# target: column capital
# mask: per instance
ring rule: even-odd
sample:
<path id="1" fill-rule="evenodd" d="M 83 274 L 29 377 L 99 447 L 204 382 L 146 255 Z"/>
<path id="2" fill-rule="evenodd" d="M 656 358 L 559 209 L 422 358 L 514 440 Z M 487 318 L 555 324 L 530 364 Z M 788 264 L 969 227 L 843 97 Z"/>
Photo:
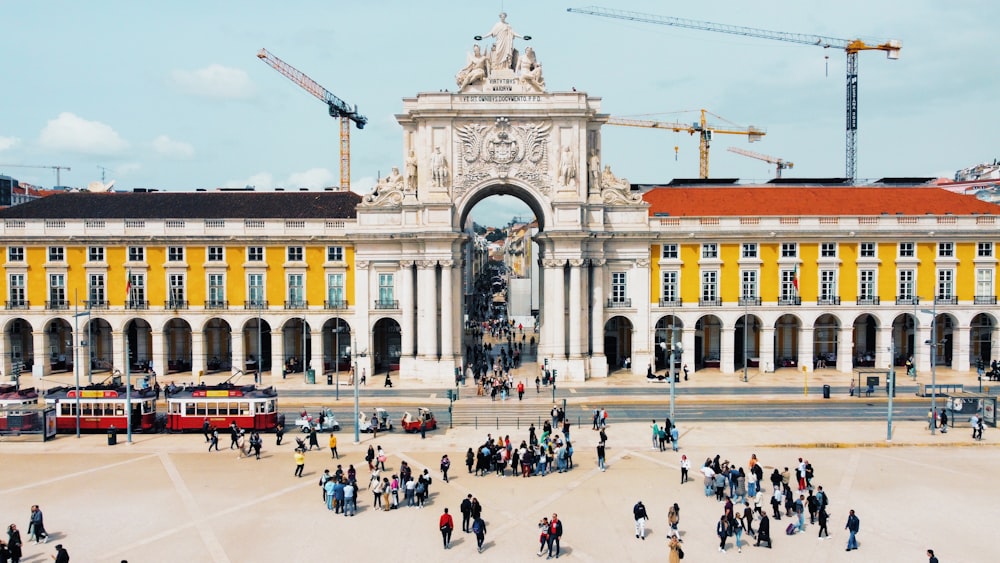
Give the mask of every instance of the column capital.
<path id="1" fill-rule="evenodd" d="M 643 257 L 645 258 L 638 258 L 636 261 L 636 265 L 641 268 L 645 268 L 649 266 L 650 262 L 649 258 Z"/>
<path id="2" fill-rule="evenodd" d="M 556 268 L 565 266 L 567 260 L 563 259 L 553 259 L 547 258 L 542 260 L 543 267 L 548 268 Z"/>
<path id="3" fill-rule="evenodd" d="M 603 267 L 606 263 L 606 259 L 602 258 L 592 258 L 590 261 L 592 266 L 599 267 Z"/>
<path id="4" fill-rule="evenodd" d="M 442 260 L 438 262 L 441 267 L 444 268 L 451 268 L 454 266 L 455 262 L 452 260 Z"/>
<path id="5" fill-rule="evenodd" d="M 355 263 L 356 268 L 361 269 L 367 269 L 369 266 L 370 262 L 366 260 L 356 260 Z"/>
<path id="6" fill-rule="evenodd" d="M 431 269 L 435 268 L 437 264 L 436 261 L 430 260 L 418 260 L 415 262 L 418 269 L 424 270 Z"/>
<path id="7" fill-rule="evenodd" d="M 583 259 L 572 259 L 568 261 L 570 266 L 575 267 L 573 268 L 578 268 L 584 265 L 586 261 Z"/>
<path id="8" fill-rule="evenodd" d="M 400 268 L 410 268 L 414 265 L 414 261 L 412 260 L 400 260 L 399 263 Z"/>

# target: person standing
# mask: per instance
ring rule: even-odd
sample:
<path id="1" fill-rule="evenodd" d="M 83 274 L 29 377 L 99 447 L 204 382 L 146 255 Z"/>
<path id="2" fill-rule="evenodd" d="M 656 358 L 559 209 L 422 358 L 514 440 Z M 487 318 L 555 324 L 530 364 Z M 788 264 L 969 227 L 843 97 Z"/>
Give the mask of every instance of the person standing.
<path id="1" fill-rule="evenodd" d="M 63 546 L 62 544 L 56 544 L 56 554 L 52 556 L 55 562 L 56 563 L 70 563 L 70 557 L 67 550 Z"/>
<path id="2" fill-rule="evenodd" d="M 652 422 L 652 449 L 655 450 L 658 448 L 660 442 L 659 441 L 660 429 L 655 420 L 655 418 Z"/>
<path id="3" fill-rule="evenodd" d="M 238 446 L 239 432 L 240 429 L 237 425 L 235 420 L 232 420 L 229 426 L 231 440 L 231 444 L 230 449 L 234 449 Z"/>
<path id="4" fill-rule="evenodd" d="M 553 546 L 555 549 L 555 558 L 559 559 L 561 537 L 563 530 L 562 522 L 558 518 L 557 514 L 553 513 L 552 517 L 550 521 L 548 544 L 548 558 L 552 558 L 553 554 Z"/>
<path id="5" fill-rule="evenodd" d="M 28 530 L 29 538 L 33 538 L 36 543 L 46 543 L 48 539 L 48 534 L 45 530 L 42 511 L 41 513 L 38 505 L 33 505 L 30 510 L 29 526 Z"/>
<path id="6" fill-rule="evenodd" d="M 606 435 L 601 429 L 599 441 L 597 446 L 597 450 L 598 466 L 603 473 L 606 469 L 605 463 L 606 449 Z"/>
<path id="7" fill-rule="evenodd" d="M 725 514 L 721 516 L 716 528 L 716 534 L 720 539 L 719 552 L 725 552 L 726 541 L 729 535 L 729 527 L 730 527 L 727 516 Z"/>
<path id="8" fill-rule="evenodd" d="M 485 539 L 486 529 L 486 525 L 481 516 L 476 516 L 476 517 L 472 524 L 472 530 L 476 537 L 477 543 L 477 548 L 479 553 L 482 553 L 483 549 L 483 544 Z"/>
<path id="9" fill-rule="evenodd" d="M 645 522 L 648 517 L 646 508 L 641 500 L 633 506 L 633 514 L 635 522 L 635 526 L 636 538 L 639 539 L 645 540 Z"/>
<path id="10" fill-rule="evenodd" d="M 946 410 L 942 407 L 940 410 L 940 418 L 939 416 L 940 421 L 941 433 L 947 433 L 948 427 L 948 418 Z"/>
<path id="11" fill-rule="evenodd" d="M 20 533 L 15 524 L 10 524 L 7 530 L 8 539 L 7 544 L 11 563 L 19 563 L 22 556 L 22 542 Z"/>
<path id="12" fill-rule="evenodd" d="M 335 434 L 331 431 L 329 438 L 329 445 L 331 452 L 331 457 L 334 458 L 339 459 L 339 453 L 337 449 L 337 438 Z"/>
<path id="13" fill-rule="evenodd" d="M 679 506 L 677 503 L 673 503 L 668 512 L 668 522 L 670 529 L 673 534 L 678 534 L 679 514 Z"/>
<path id="14" fill-rule="evenodd" d="M 829 537 L 829 532 L 827 527 L 828 523 L 828 518 L 829 516 L 825 508 L 826 507 L 821 506 L 818 510 L 818 517 L 819 529 L 818 538 L 822 539 L 824 536 Z"/>
<path id="15" fill-rule="evenodd" d="M 845 527 L 849 532 L 849 537 L 846 549 L 845 551 L 856 550 L 858 547 L 856 539 L 856 535 L 859 531 L 860 526 L 860 522 L 853 509 L 851 509 Z"/>
<path id="16" fill-rule="evenodd" d="M 735 543 L 738 553 L 742 553 L 741 546 L 741 541 L 743 530 L 743 518 L 742 514 L 737 512 L 735 515 L 735 524 L 730 523 L 731 529 L 734 535 Z"/>
<path id="17" fill-rule="evenodd" d="M 209 420 L 206 416 L 203 421 L 202 427 L 202 431 L 205 438 L 206 443 L 210 442 L 210 437 L 211 425 Z"/>
<path id="18" fill-rule="evenodd" d="M 442 472 L 444 482 L 448 482 L 448 471 L 450 467 L 450 460 L 446 453 L 442 458 L 440 464 L 440 468 Z"/>
<path id="19" fill-rule="evenodd" d="M 669 563 L 680 563 L 680 561 L 683 556 L 683 551 L 680 546 L 681 541 L 678 537 L 676 533 L 672 533 L 668 546 L 669 550 Z"/>
<path id="20" fill-rule="evenodd" d="M 284 426 L 282 423 L 278 423 L 275 430 L 276 440 L 276 445 L 280 447 L 284 433 Z"/>
<path id="21" fill-rule="evenodd" d="M 260 435 L 256 430 L 251 433 L 250 444 L 252 449 L 257 460 L 260 460 L 260 455 L 262 447 L 262 439 Z"/>
<path id="22" fill-rule="evenodd" d="M 442 535 L 443 545 L 444 549 L 449 549 L 450 545 L 451 537 L 454 526 L 453 519 L 446 506 L 443 513 L 439 519 L 439 528 Z"/>
<path id="23" fill-rule="evenodd" d="M 769 531 L 769 519 L 765 510 L 758 507 L 758 512 L 760 516 L 760 521 L 758 525 L 756 547 L 760 546 L 761 542 L 766 542 L 769 549 L 773 547 L 773 543 Z"/>
<path id="24" fill-rule="evenodd" d="M 301 448 L 297 448 L 294 453 L 294 459 L 296 466 L 295 470 L 294 475 L 301 478 L 303 473 L 304 468 L 305 458 L 304 452 Z"/>
<path id="25" fill-rule="evenodd" d="M 350 516 L 354 516 L 357 508 L 356 499 L 356 492 L 355 481 L 347 480 L 344 485 L 344 516 L 348 517 L 348 511 L 350 511 Z"/>
<path id="26" fill-rule="evenodd" d="M 679 447 L 679 431 L 677 427 L 676 423 L 674 423 L 671 428 L 670 432 L 673 452 L 677 452 Z"/>
<path id="27" fill-rule="evenodd" d="M 314 446 L 318 450 L 321 449 L 318 443 L 318 433 L 315 427 L 310 427 L 309 438 L 309 444 L 308 449 L 310 452 Z"/>
<path id="28" fill-rule="evenodd" d="M 524 382 L 523 380 L 519 382 L 517 386 L 517 390 L 519 401 L 523 400 L 524 389 L 525 387 Z"/>
<path id="29" fill-rule="evenodd" d="M 460 511 L 462 515 L 462 520 L 463 532 L 468 533 L 470 529 L 471 516 L 473 507 L 472 502 L 472 495 L 468 494 L 466 498 L 462 502 L 460 506 Z"/>
<path id="30" fill-rule="evenodd" d="M 927 552 L 928 559 L 928 563 L 939 563 L 939 561 L 935 554 L 933 549 L 928 549 Z"/>
<path id="31" fill-rule="evenodd" d="M 682 455 L 680 464 L 681 472 L 681 484 L 685 484 L 689 479 L 690 461 L 686 455 Z"/>
<path id="32" fill-rule="evenodd" d="M 794 506 L 794 511 L 798 519 L 798 523 L 797 527 L 800 532 L 805 532 L 805 523 L 804 519 L 805 513 L 805 499 L 804 495 L 800 494 L 799 498 L 795 501 Z"/>

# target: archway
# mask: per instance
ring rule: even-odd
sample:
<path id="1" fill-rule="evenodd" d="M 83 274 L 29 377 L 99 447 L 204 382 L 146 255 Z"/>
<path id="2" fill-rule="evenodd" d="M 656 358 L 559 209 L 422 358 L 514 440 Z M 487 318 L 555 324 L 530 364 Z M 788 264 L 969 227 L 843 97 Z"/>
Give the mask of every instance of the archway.
<path id="1" fill-rule="evenodd" d="M 192 347 L 191 326 L 186 320 L 179 318 L 170 319 L 164 326 L 163 333 L 165 344 L 167 367 L 167 373 L 187 372 L 192 370 Z M 148 358 L 139 357 L 140 369 Z"/>
<path id="2" fill-rule="evenodd" d="M 605 323 L 604 330 L 604 348 L 610 370 L 624 369 L 629 370 L 631 366 L 633 324 L 629 319 L 623 316 L 614 316 Z"/>
<path id="3" fill-rule="evenodd" d="M 337 317 L 327 320 L 322 327 L 323 357 L 325 373 L 333 372 L 338 373 L 342 371 L 349 372 L 351 368 L 351 327 L 344 319 Z"/>
<path id="4" fill-rule="evenodd" d="M 114 344 L 112 328 L 109 322 L 102 318 L 91 318 L 85 326 L 85 330 L 88 352 L 90 359 L 89 365 L 90 372 L 102 373 L 112 370 L 114 365 Z"/>
<path id="5" fill-rule="evenodd" d="M 401 340 L 400 336 L 401 332 L 399 323 L 391 318 L 381 318 L 375 323 L 372 333 L 372 348 L 370 352 L 373 360 L 374 372 L 389 371 L 399 371 L 399 364 Z"/>
<path id="6" fill-rule="evenodd" d="M 735 326 L 733 347 L 734 351 L 734 370 L 740 371 L 746 369 L 759 367 L 760 359 L 759 355 L 760 345 L 759 341 L 762 322 L 756 315 L 742 315 L 737 321 Z"/>
<path id="7" fill-rule="evenodd" d="M 786 367 L 797 368 L 801 359 L 798 353 L 798 341 L 800 334 L 801 322 L 795 315 L 785 314 L 778 318 L 775 324 L 775 340 L 773 364 L 776 369 Z"/>
<path id="8" fill-rule="evenodd" d="M 242 331 L 243 347 L 245 356 L 243 370 L 247 373 L 254 373 L 268 371 L 272 366 L 272 350 L 271 325 L 265 320 L 257 316 L 248 320 L 244 325 Z"/>
<path id="9" fill-rule="evenodd" d="M 954 333 L 957 322 L 956 318 L 950 314 L 938 314 L 932 328 L 933 332 L 931 336 L 932 360 L 937 366 L 946 367 L 952 367 L 954 344 Z"/>
<path id="10" fill-rule="evenodd" d="M 878 349 L 880 345 L 877 335 L 879 326 L 877 318 L 871 314 L 866 313 L 857 317 L 854 322 L 853 339 L 853 357 L 852 362 L 854 367 L 875 367 Z M 883 350 L 889 350 L 890 342 L 880 343 Z"/>
<path id="11" fill-rule="evenodd" d="M 206 322 L 203 329 L 204 345 L 204 354 L 203 363 L 206 368 L 206 373 L 213 373 L 232 370 L 232 337 L 230 324 L 222 318 L 212 318 Z"/>
<path id="12" fill-rule="evenodd" d="M 283 372 L 287 374 L 303 372 L 311 357 L 312 349 L 311 340 L 309 336 L 310 326 L 304 318 L 296 317 L 286 321 L 282 329 L 282 350 Z"/>
<path id="13" fill-rule="evenodd" d="M 892 329 L 894 343 L 893 360 L 893 365 L 898 366 L 904 366 L 907 360 L 915 357 L 916 352 L 915 343 L 915 337 L 917 324 L 914 316 L 909 313 L 904 313 L 899 315 L 893 320 Z"/>
<path id="14" fill-rule="evenodd" d="M 143 371 L 151 362 L 153 346 L 151 325 L 143 319 L 134 319 L 127 322 L 125 326 L 125 331 L 128 349 L 127 352 L 128 356 L 126 360 L 131 371 Z M 164 331 L 164 338 L 166 338 L 166 331 Z"/>
<path id="15" fill-rule="evenodd" d="M 826 313 L 818 317 L 813 326 L 813 346 L 812 363 L 813 369 L 831 368 L 836 366 L 839 347 L 840 322 L 838 318 L 831 314 Z"/>
<path id="16" fill-rule="evenodd" d="M 994 359 L 993 352 L 993 338 L 996 328 L 996 323 L 992 316 L 984 313 L 980 313 L 975 316 L 970 323 L 970 363 L 973 367 L 977 365 L 977 361 L 981 360 L 985 366 L 989 366 Z"/>
<path id="17" fill-rule="evenodd" d="M 47 366 L 50 372 L 63 372 L 72 371 L 73 367 L 72 353 L 73 349 L 73 330 L 69 322 L 61 318 L 53 318 L 45 328 L 46 341 Z"/>
<path id="18" fill-rule="evenodd" d="M 654 339 L 654 367 L 655 371 L 666 370 L 669 363 L 670 349 L 672 343 L 681 343 L 684 325 L 682 320 L 675 315 L 665 315 L 657 321 L 655 326 Z M 674 369 L 677 370 L 682 366 L 682 361 L 681 354 L 675 353 L 674 362 Z"/>
<path id="19" fill-rule="evenodd" d="M 32 335 L 33 329 L 30 323 L 22 318 L 16 318 L 9 321 L 4 331 L 6 353 L 3 362 L 4 373 L 15 373 L 15 366 L 22 371 L 31 371 L 34 361 L 34 348 Z"/>
<path id="20" fill-rule="evenodd" d="M 696 369 L 708 368 L 721 369 L 721 339 L 722 323 L 720 318 L 714 315 L 707 315 L 698 319 L 695 326 L 695 343 L 694 358 Z"/>

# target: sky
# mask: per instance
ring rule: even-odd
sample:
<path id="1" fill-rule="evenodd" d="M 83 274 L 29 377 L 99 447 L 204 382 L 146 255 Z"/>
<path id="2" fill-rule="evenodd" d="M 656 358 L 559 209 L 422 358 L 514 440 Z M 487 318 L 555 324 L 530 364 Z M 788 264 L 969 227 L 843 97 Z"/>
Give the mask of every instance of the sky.
<path id="1" fill-rule="evenodd" d="M 325 105 L 255 57 L 262 46 L 300 70 L 369 117 L 365 130 L 351 130 L 352 190 L 363 193 L 404 159 L 402 130 L 395 118 L 406 96 L 455 88 L 454 79 L 477 35 L 488 33 L 502 8 L 516 32 L 530 36 L 550 92 L 576 89 L 600 98 L 604 114 L 691 123 L 701 107 L 713 113 L 710 124 L 764 127 L 767 136 L 752 145 L 741 135 L 716 135 L 710 154 L 710 176 L 765 181 L 774 176 L 774 165 L 725 151 L 735 146 L 793 161 L 790 177 L 842 177 L 844 173 L 845 52 L 838 50 L 568 13 L 565 8 L 592 6 L 594 1 L 506 0 L 427 1 L 387 0 L 297 0 L 293 2 L 174 0 L 170 2 L 0 0 L 4 29 L 0 36 L 5 83 L 0 89 L 0 172 L 46 188 L 57 184 L 54 169 L 9 167 L 14 164 L 71 167 L 61 172 L 62 185 L 82 187 L 96 180 L 116 180 L 116 189 L 151 188 L 166 190 L 254 186 L 258 190 L 320 188 L 339 183 L 339 121 L 328 117 Z M 619 9 L 773 30 L 879 42 L 901 39 L 900 60 L 888 60 L 880 50 L 859 54 L 858 177 L 911 176 L 952 177 L 956 170 L 1000 157 L 996 25 L 1000 18 L 1000 3 L 984 0 L 843 0 L 839 2 L 594 0 Z M 698 176 L 698 139 L 685 133 L 605 126 L 602 137 L 602 161 L 631 182 L 652 184 Z M 505 224 L 512 214 L 531 215 L 513 196 L 486 200 L 473 213 L 483 224 Z"/>

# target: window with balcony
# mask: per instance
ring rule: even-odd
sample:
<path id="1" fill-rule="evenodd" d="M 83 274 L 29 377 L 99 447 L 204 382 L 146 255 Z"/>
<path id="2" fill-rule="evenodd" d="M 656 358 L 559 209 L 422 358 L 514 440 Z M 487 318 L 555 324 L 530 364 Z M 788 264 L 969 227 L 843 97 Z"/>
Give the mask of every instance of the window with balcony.
<path id="1" fill-rule="evenodd" d="M 939 242 L 938 245 L 938 254 L 937 254 L 939 258 L 954 258 L 954 243 L 950 242 Z"/>
<path id="2" fill-rule="evenodd" d="M 327 261 L 332 262 L 344 262 L 344 246 L 327 246 Z"/>
<path id="3" fill-rule="evenodd" d="M 718 259 L 719 255 L 718 243 L 704 243 L 702 246 L 701 258 L 706 259 Z"/>
<path id="4" fill-rule="evenodd" d="M 758 270 L 743 270 L 741 273 L 741 281 L 740 304 L 745 306 L 750 305 L 760 305 L 758 286 Z"/>
<path id="5" fill-rule="evenodd" d="M 993 284 L 994 272 L 993 268 L 977 268 L 976 273 L 975 304 L 996 304 L 996 297 Z"/>
<path id="6" fill-rule="evenodd" d="M 819 304 L 836 305 L 840 303 L 839 296 L 837 290 L 837 271 L 830 269 L 819 270 L 819 289 L 818 300 Z"/>
<path id="7" fill-rule="evenodd" d="M 224 255 L 224 248 L 221 246 L 209 246 L 207 249 L 207 262 L 222 262 L 225 260 Z"/>
<path id="8" fill-rule="evenodd" d="M 185 274 L 168 274 L 168 294 L 166 307 L 170 309 L 182 309 L 187 308 Z"/>
<path id="9" fill-rule="evenodd" d="M 742 243 L 741 248 L 741 257 L 745 259 L 755 259 L 759 257 L 759 247 L 757 243 Z"/>
<path id="10" fill-rule="evenodd" d="M 701 305 L 722 305 L 719 299 L 718 282 L 718 271 L 711 270 L 701 272 Z"/>
<path id="11" fill-rule="evenodd" d="M 287 274 L 287 299 L 286 308 L 305 308 L 304 275 L 299 273 Z"/>
<path id="12" fill-rule="evenodd" d="M 628 297 L 627 273 L 622 271 L 611 273 L 611 291 L 609 307 L 626 307 L 630 305 L 630 301 Z"/>
<path id="13" fill-rule="evenodd" d="M 793 242 L 789 243 L 781 243 L 781 258 L 794 258 L 798 257 L 798 244 Z"/>
<path id="14" fill-rule="evenodd" d="M 800 304 L 798 289 L 796 285 L 796 271 L 793 269 L 782 269 L 780 273 L 779 304 L 783 305 Z"/>
<path id="15" fill-rule="evenodd" d="M 130 262 L 145 262 L 145 251 L 144 247 L 138 246 L 129 246 L 127 250 L 127 260 Z"/>
<path id="16" fill-rule="evenodd" d="M 106 293 L 105 274 L 90 274 L 88 277 L 88 289 L 87 306 L 90 308 L 107 308 Z"/>
<path id="17" fill-rule="evenodd" d="M 7 256 L 8 262 L 25 262 L 25 251 L 24 247 L 18 246 L 12 246 L 8 248 Z"/>
<path id="18" fill-rule="evenodd" d="M 333 273 L 327 275 L 327 308 L 334 309 L 346 308 L 344 281 L 345 276 L 341 273 Z"/>
<path id="19" fill-rule="evenodd" d="M 105 248 L 100 246 L 89 246 L 88 249 L 88 262 L 105 262 Z"/>
<path id="20" fill-rule="evenodd" d="M 662 297 L 661 306 L 677 306 L 681 304 L 679 289 L 679 272 L 674 270 L 661 271 L 661 279 Z"/>
<path id="21" fill-rule="evenodd" d="M 679 245 L 675 243 L 667 243 L 662 245 L 661 256 L 662 259 L 679 259 Z"/>
<path id="22" fill-rule="evenodd" d="M 984 258 L 993 257 L 994 253 L 993 247 L 994 246 L 992 242 L 978 242 L 977 245 L 977 257 Z"/>
<path id="23" fill-rule="evenodd" d="M 127 308 L 132 309 L 146 309 L 148 306 L 146 298 L 145 283 L 146 277 L 144 273 L 130 273 L 128 276 L 128 300 L 126 304 Z"/>
<path id="24" fill-rule="evenodd" d="M 65 274 L 49 274 L 49 309 L 60 309 L 67 306 L 66 297 Z"/>
<path id="25" fill-rule="evenodd" d="M 875 242 L 863 242 L 859 244 L 859 258 L 876 258 L 877 247 Z"/>
<path id="26" fill-rule="evenodd" d="M 258 273 L 252 273 L 247 275 L 248 291 L 248 306 L 257 308 L 266 306 L 265 279 L 264 274 Z"/>
<path id="27" fill-rule="evenodd" d="M 858 305 L 862 304 L 875 305 L 879 304 L 877 292 L 876 279 L 876 270 L 872 269 L 861 269 L 859 273 Z"/>
<path id="28" fill-rule="evenodd" d="M 939 269 L 937 273 L 937 288 L 935 296 L 938 302 L 950 302 L 954 300 L 954 269 Z"/>
<path id="29" fill-rule="evenodd" d="M 837 258 L 837 242 L 822 242 L 820 249 L 820 258 Z"/>
<path id="30" fill-rule="evenodd" d="M 48 248 L 48 262 L 63 262 L 65 259 L 65 248 L 61 246 L 52 246 Z"/>
<path id="31" fill-rule="evenodd" d="M 897 297 L 897 301 L 905 303 L 913 302 L 915 298 L 915 270 L 911 269 L 899 269 L 897 275 L 897 286 L 898 290 Z"/>
<path id="32" fill-rule="evenodd" d="M 248 246 L 247 249 L 247 262 L 264 262 L 265 258 L 265 254 L 264 247 L 260 246 Z"/>
<path id="33" fill-rule="evenodd" d="M 226 308 L 225 275 L 220 273 L 213 273 L 208 275 L 208 291 L 206 308 L 219 309 Z"/>
<path id="34" fill-rule="evenodd" d="M 301 246 L 288 246 L 286 255 L 287 261 L 292 262 L 299 262 L 304 261 L 304 248 Z"/>
<path id="35" fill-rule="evenodd" d="M 378 297 L 377 308 L 393 309 L 397 307 L 394 297 L 394 275 L 391 273 L 378 273 Z"/>
<path id="36" fill-rule="evenodd" d="M 10 274 L 8 278 L 8 296 L 7 309 L 27 308 L 25 274 Z"/>

